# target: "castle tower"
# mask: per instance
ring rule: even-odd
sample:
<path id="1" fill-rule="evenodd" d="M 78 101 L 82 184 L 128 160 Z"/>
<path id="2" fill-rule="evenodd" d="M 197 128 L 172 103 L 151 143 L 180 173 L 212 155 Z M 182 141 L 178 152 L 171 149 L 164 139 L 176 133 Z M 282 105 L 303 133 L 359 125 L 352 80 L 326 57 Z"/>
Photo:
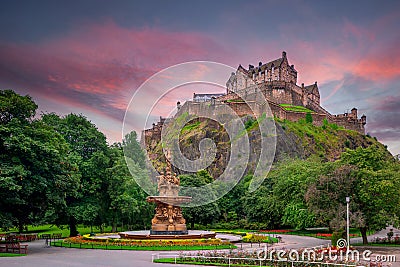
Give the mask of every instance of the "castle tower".
<path id="1" fill-rule="evenodd" d="M 355 108 L 354 107 L 351 111 L 351 115 L 350 113 L 351 118 L 356 119 L 357 119 L 357 109 Z"/>

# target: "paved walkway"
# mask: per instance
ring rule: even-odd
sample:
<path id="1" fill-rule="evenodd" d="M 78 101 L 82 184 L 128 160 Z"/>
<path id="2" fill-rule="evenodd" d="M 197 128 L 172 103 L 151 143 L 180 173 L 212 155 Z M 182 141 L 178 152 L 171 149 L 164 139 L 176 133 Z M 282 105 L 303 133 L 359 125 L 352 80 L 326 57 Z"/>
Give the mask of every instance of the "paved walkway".
<path id="1" fill-rule="evenodd" d="M 164 267 L 176 267 L 176 265 L 170 264 L 160 264 L 152 263 L 152 254 L 161 252 L 147 251 L 119 251 L 115 250 L 111 251 L 103 250 L 79 249 L 52 247 L 46 247 L 44 240 L 29 242 L 28 256 L 24 257 L 0 257 L 0 267 L 16 266 L 27 267 L 52 267 L 54 266 L 61 267 L 124 267 L 130 266 L 137 267 L 157 266 Z M 283 241 L 272 246 L 276 249 L 307 248 L 323 245 L 327 245 L 331 241 L 305 236 L 281 235 Z M 400 248 L 390 248 L 364 247 L 359 250 L 370 249 L 375 253 L 379 253 L 385 255 L 396 255 L 397 261 L 400 261 Z M 246 249 L 254 249 L 258 248 L 258 244 L 237 244 L 239 248 Z M 382 237 L 386 235 L 389 228 L 380 232 L 368 238 L 374 239 L 377 236 Z M 400 267 L 400 262 L 392 263 L 392 267 Z M 166 252 L 173 254 L 179 254 L 178 250 L 173 252 Z M 196 266 L 194 265 L 178 265 L 181 266 Z M 351 242 L 358 242 L 356 238 Z"/>

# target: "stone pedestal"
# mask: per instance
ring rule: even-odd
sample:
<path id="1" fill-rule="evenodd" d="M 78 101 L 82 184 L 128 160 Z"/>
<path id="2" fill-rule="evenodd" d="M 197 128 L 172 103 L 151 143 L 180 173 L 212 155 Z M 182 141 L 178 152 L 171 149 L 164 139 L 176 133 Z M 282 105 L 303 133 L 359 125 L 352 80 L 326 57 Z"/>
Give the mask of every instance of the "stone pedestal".
<path id="1" fill-rule="evenodd" d="M 147 202 L 152 202 L 156 203 L 155 214 L 152 220 L 152 226 L 150 234 L 155 235 L 183 235 L 188 233 L 186 225 L 186 221 L 182 215 L 182 210 L 179 204 L 190 201 L 192 199 L 190 197 L 178 196 L 151 196 L 147 198 Z"/>
<path id="2" fill-rule="evenodd" d="M 158 186 L 159 196 L 151 196 L 147 197 L 147 202 L 152 202 L 156 204 L 155 215 L 152 220 L 152 227 L 150 233 L 152 235 L 183 235 L 188 234 L 186 226 L 186 222 L 182 215 L 182 210 L 180 206 L 183 203 L 191 202 L 191 197 L 177 195 L 179 192 L 180 180 L 175 173 L 171 174 L 171 167 L 169 161 L 167 163 L 166 173 L 158 176 Z"/>

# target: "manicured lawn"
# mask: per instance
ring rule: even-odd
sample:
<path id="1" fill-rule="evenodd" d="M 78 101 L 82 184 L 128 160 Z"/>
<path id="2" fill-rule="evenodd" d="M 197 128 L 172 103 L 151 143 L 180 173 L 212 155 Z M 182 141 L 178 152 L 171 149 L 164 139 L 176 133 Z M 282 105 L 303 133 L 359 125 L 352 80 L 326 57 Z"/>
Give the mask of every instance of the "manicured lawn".
<path id="1" fill-rule="evenodd" d="M 61 228 L 58 227 L 54 225 L 43 225 L 39 226 L 28 226 L 28 231 L 24 231 L 23 233 L 38 233 L 39 235 L 44 234 L 62 233 L 63 238 L 64 237 L 68 237 L 69 235 L 69 230 L 67 226 L 66 225 Z M 88 234 L 92 232 L 90 227 L 86 227 L 82 225 L 78 225 L 78 231 L 81 235 Z M 1 233 L 19 232 L 17 228 L 13 228 L 9 230 L 11 231 L 4 232 L 0 232 Z M 100 233 L 99 229 L 95 227 L 92 227 L 93 232 L 96 233 Z M 111 227 L 105 227 L 104 230 L 106 232 L 111 232 Z"/>
<path id="2" fill-rule="evenodd" d="M 13 257 L 26 256 L 26 254 L 9 253 L 6 253 L 0 252 L 0 257 Z"/>
<path id="3" fill-rule="evenodd" d="M 255 232 L 251 230 L 236 229 L 238 230 L 229 230 L 221 229 L 219 230 L 211 230 L 217 233 L 226 234 L 231 234 L 244 236 L 248 233 L 251 232 Z"/>
<path id="4" fill-rule="evenodd" d="M 289 104 L 280 104 L 280 106 L 284 109 L 288 111 L 301 112 L 306 113 L 310 112 L 308 113 L 312 113 L 315 112 L 311 110 L 302 106 L 296 106 Z"/>
<path id="5" fill-rule="evenodd" d="M 72 248 L 87 249 L 94 249 L 117 250 L 136 250 L 159 251 L 168 251 L 191 250 L 211 250 L 228 249 L 232 249 L 237 247 L 231 244 L 227 245 L 226 244 L 220 245 L 214 245 L 192 246 L 179 245 L 169 246 L 127 246 L 109 245 L 87 244 L 81 244 L 65 243 L 62 241 L 52 242 L 52 245 L 62 247 Z"/>

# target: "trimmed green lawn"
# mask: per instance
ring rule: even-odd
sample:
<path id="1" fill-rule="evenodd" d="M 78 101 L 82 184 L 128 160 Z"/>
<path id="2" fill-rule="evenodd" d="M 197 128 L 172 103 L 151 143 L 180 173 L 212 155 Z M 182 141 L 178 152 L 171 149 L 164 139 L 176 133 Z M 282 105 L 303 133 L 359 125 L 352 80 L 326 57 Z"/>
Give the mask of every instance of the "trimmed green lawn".
<path id="1" fill-rule="evenodd" d="M 13 257 L 26 256 L 26 254 L 9 253 L 6 253 L 0 252 L 0 257 Z"/>
<path id="2" fill-rule="evenodd" d="M 312 113 L 315 112 L 305 107 L 301 106 L 297 106 L 289 104 L 280 104 L 281 107 L 287 111 L 301 112 L 308 113 Z"/>
<path id="3" fill-rule="evenodd" d="M 207 245 L 201 246 L 187 246 L 183 245 L 179 246 L 178 245 L 174 246 L 127 246 L 109 245 L 85 244 L 81 244 L 65 243 L 62 241 L 51 242 L 53 246 L 70 248 L 89 249 L 94 249 L 117 250 L 135 250 L 158 251 L 168 251 L 191 250 L 206 250 L 233 249 L 237 247 L 231 244 L 227 245 L 213 245 L 205 246 Z"/>
<path id="4" fill-rule="evenodd" d="M 62 233 L 63 238 L 64 237 L 68 237 L 69 235 L 69 229 L 67 225 L 63 226 L 60 228 L 54 225 L 53 225 L 47 224 L 49 225 L 33 226 L 28 226 L 28 231 L 24 231 L 23 233 L 38 233 L 39 235 L 44 234 Z M 78 225 L 78 231 L 81 235 L 88 234 L 92 232 L 90 227 L 85 226 L 81 225 Z M 13 228 L 6 232 L 4 231 L 0 232 L 0 234 L 3 233 L 18 232 L 18 228 Z M 95 227 L 92 227 L 93 233 L 100 233 L 99 229 Z M 109 227 L 105 227 L 104 230 L 107 233 L 111 232 L 111 226 Z"/>

